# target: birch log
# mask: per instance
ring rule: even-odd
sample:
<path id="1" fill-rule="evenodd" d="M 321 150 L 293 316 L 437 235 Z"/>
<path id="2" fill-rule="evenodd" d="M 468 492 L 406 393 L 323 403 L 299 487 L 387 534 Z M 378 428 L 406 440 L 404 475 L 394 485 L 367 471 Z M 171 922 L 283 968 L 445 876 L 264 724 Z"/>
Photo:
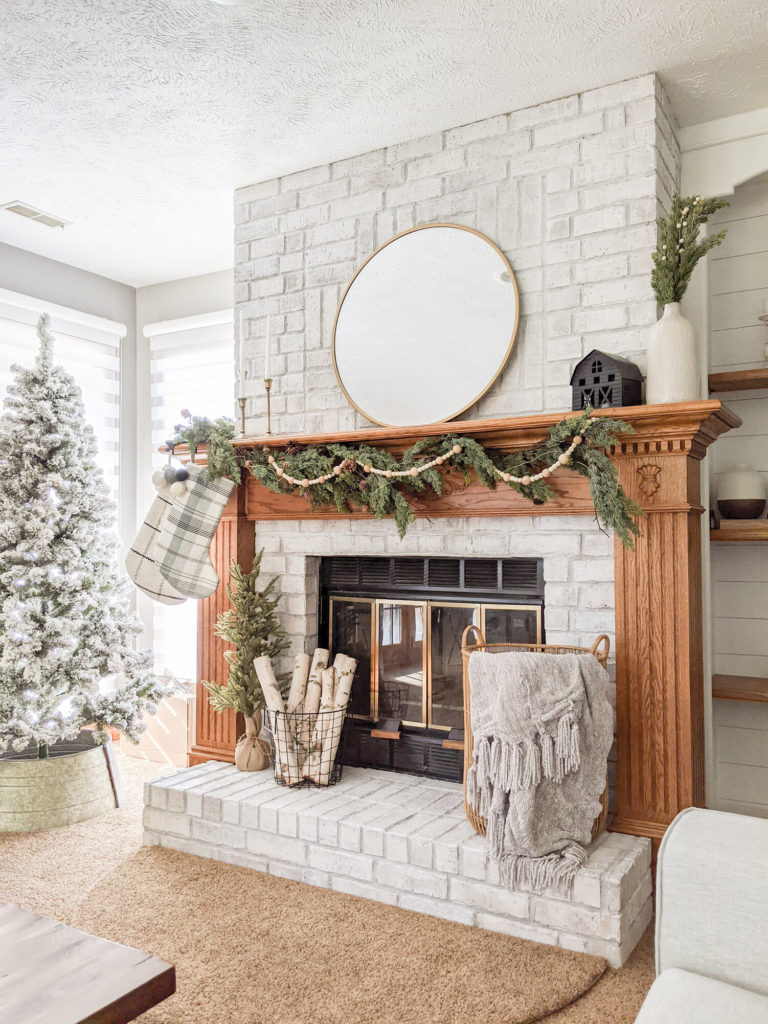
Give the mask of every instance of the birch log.
<path id="1" fill-rule="evenodd" d="M 353 680 L 358 661 L 344 654 L 338 654 L 334 660 L 333 670 L 335 681 L 335 687 L 330 710 L 338 713 L 326 716 L 327 721 L 322 740 L 319 780 L 321 785 L 328 785 L 338 749 L 343 729 L 344 717 L 349 701 Z"/>
<path id="2" fill-rule="evenodd" d="M 319 709 L 321 697 L 322 673 L 327 667 L 330 656 L 329 649 L 316 648 L 313 655 L 307 683 L 304 701 L 301 734 L 299 741 L 302 764 L 308 760 L 310 744 L 315 721 L 307 716 L 316 715 Z"/>
<path id="3" fill-rule="evenodd" d="M 285 706 L 268 656 L 261 656 L 254 659 L 254 667 L 261 685 L 267 707 L 274 714 L 275 724 L 275 739 L 276 757 L 281 775 L 290 786 L 302 781 L 296 755 L 295 739 L 288 727 L 285 712 Z"/>
<path id="4" fill-rule="evenodd" d="M 334 668 L 326 668 L 321 673 L 321 693 L 319 711 L 313 728 L 309 745 L 309 754 L 303 770 L 304 777 L 318 784 L 328 784 L 321 782 L 322 763 L 325 735 L 328 725 L 327 720 L 329 716 L 325 713 L 332 710 L 335 684 Z"/>
<path id="5" fill-rule="evenodd" d="M 286 712 L 291 715 L 299 709 L 304 700 L 310 669 L 310 656 L 305 653 L 295 654 L 292 680 L 286 706 Z"/>
<path id="6" fill-rule="evenodd" d="M 297 714 L 301 709 L 304 699 L 310 668 L 310 656 L 304 652 L 294 655 L 294 663 L 292 679 L 288 697 L 286 701 L 286 720 L 287 726 L 294 738 L 296 744 L 301 744 L 301 724 L 303 720 Z M 300 749 L 296 755 L 299 763 L 304 759 Z"/>

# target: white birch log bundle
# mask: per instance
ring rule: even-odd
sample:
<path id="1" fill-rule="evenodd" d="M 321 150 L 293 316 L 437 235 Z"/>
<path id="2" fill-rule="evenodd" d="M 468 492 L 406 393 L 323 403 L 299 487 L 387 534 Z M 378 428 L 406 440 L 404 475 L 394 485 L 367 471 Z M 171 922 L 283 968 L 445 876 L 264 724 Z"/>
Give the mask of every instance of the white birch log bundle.
<path id="1" fill-rule="evenodd" d="M 319 781 L 321 785 L 328 785 L 338 749 L 342 733 L 345 713 L 349 702 L 352 684 L 358 661 L 344 654 L 338 654 L 334 660 L 333 671 L 335 683 L 330 710 L 337 713 L 325 716 L 326 722 L 323 734 L 320 761 Z"/>
<path id="2" fill-rule="evenodd" d="M 275 737 L 276 759 L 281 775 L 289 785 L 294 785 L 301 781 L 301 776 L 296 755 L 295 739 L 287 723 L 284 704 L 269 657 L 261 656 L 254 660 L 254 666 L 264 695 L 267 708 L 274 713 L 275 723 Z"/>

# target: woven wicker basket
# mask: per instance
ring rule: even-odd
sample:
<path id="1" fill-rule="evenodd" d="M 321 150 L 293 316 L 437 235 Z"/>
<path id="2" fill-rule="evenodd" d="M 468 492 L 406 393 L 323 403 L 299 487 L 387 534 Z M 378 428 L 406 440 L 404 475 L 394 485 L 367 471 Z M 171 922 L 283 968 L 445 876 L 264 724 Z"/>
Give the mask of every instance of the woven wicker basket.
<path id="1" fill-rule="evenodd" d="M 519 652 L 534 652 L 550 654 L 593 654 L 605 669 L 611 644 L 606 634 L 599 636 L 591 648 L 571 646 L 538 644 L 486 643 L 482 632 L 476 625 L 470 625 L 464 631 L 462 637 L 464 722 L 464 764 L 465 796 L 464 805 L 467 819 L 478 833 L 485 836 L 487 823 L 466 801 L 466 777 L 473 760 L 473 738 L 470 713 L 470 695 L 468 673 L 469 658 L 472 653 L 482 651 L 497 653 L 514 651 Z M 601 796 L 601 811 L 593 823 L 592 840 L 596 839 L 605 828 L 608 810 L 608 787 Z M 476 634 L 474 643 L 470 643 L 472 633 Z"/>

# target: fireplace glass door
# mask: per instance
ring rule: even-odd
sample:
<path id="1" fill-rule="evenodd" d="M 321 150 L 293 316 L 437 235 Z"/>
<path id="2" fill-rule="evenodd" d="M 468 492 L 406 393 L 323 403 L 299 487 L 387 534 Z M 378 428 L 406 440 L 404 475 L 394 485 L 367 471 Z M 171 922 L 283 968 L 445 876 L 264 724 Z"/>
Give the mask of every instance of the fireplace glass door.
<path id="1" fill-rule="evenodd" d="M 426 668 L 425 603 L 421 602 L 378 601 L 378 712 L 381 719 L 394 719 L 407 725 L 422 726 L 427 723 L 425 698 Z"/>
<path id="2" fill-rule="evenodd" d="M 358 663 L 350 696 L 349 713 L 355 717 L 370 720 L 375 717 L 372 701 L 374 693 L 374 684 L 372 656 L 374 647 L 374 601 L 366 598 L 336 597 L 330 600 L 330 645 L 334 653 L 344 653 L 356 659 Z"/>
<path id="3" fill-rule="evenodd" d="M 443 729 L 463 730 L 463 694 L 461 639 L 466 626 L 481 624 L 481 606 L 468 604 L 447 604 L 430 603 L 430 724 Z"/>
<path id="4" fill-rule="evenodd" d="M 466 627 L 473 624 L 482 628 L 488 643 L 540 643 L 542 638 L 541 606 L 381 599 L 331 596 L 329 600 L 329 643 L 333 654 L 343 652 L 358 660 L 349 709 L 354 717 L 373 723 L 385 721 L 399 723 L 406 727 L 445 733 L 463 730 L 463 696 L 461 638 Z"/>

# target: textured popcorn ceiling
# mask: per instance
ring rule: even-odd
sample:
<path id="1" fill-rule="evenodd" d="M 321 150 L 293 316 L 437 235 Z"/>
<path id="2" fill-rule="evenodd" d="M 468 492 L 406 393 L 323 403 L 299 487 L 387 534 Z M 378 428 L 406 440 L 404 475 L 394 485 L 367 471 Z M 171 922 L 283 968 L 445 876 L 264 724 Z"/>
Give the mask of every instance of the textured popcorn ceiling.
<path id="1" fill-rule="evenodd" d="M 0 211 L 0 240 L 136 285 L 217 270 L 232 264 L 232 192 L 235 187 L 655 70 L 661 72 L 682 125 L 768 105 L 768 20 L 762 0 L 329 0 L 246 0 L 238 7 L 199 0 L 1 0 L 0 11 L 0 203 L 19 198 L 74 223 L 60 232 Z"/>

